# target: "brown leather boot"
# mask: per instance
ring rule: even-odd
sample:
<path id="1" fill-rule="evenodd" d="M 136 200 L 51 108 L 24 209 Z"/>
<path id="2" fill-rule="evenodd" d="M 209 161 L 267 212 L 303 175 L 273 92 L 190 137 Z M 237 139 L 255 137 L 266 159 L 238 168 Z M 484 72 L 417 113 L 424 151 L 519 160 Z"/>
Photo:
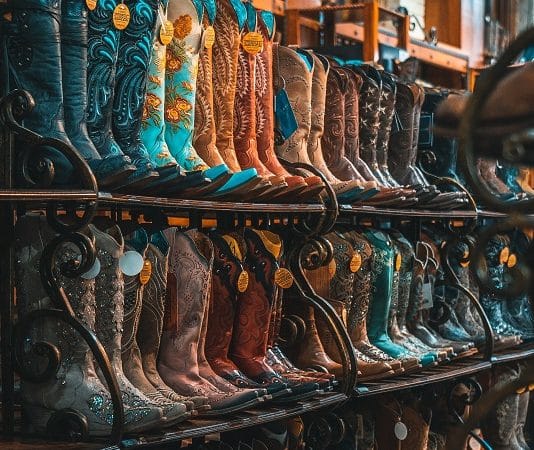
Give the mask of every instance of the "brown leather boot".
<path id="1" fill-rule="evenodd" d="M 158 362 L 158 370 L 164 382 L 179 394 L 187 396 L 207 396 L 211 410 L 201 413 L 205 415 L 216 415 L 239 410 L 255 405 L 259 402 L 257 392 L 246 390 L 238 392 L 222 388 L 216 379 L 217 386 L 204 378 L 201 374 L 201 369 L 205 373 L 204 358 L 204 347 L 205 343 L 202 339 L 204 322 L 207 318 L 205 314 L 211 290 L 211 273 L 213 261 L 213 248 L 208 238 L 194 229 L 184 233 L 170 227 L 164 232 L 170 246 L 167 294 L 163 331 Z"/>
<path id="2" fill-rule="evenodd" d="M 274 148 L 274 103 L 273 74 L 273 41 L 276 29 L 276 22 L 272 13 L 268 11 L 257 11 L 258 23 L 257 31 L 263 36 L 263 50 L 256 55 L 255 75 L 256 79 L 256 113 L 257 117 L 256 124 L 257 149 L 260 160 L 275 176 L 283 177 L 288 186 L 300 186 L 301 190 L 293 194 L 300 200 L 305 200 L 316 197 L 323 189 L 320 177 L 309 177 L 308 182 L 302 176 L 292 175 L 282 166 L 277 157 Z"/>
<path id="3" fill-rule="evenodd" d="M 146 252 L 146 258 L 150 263 L 150 277 L 144 288 L 143 299 L 136 340 L 139 348 L 141 362 L 144 373 L 149 382 L 155 387 L 157 391 L 170 400 L 184 403 L 190 409 L 196 409 L 207 403 L 207 397 L 184 397 L 177 394 L 163 382 L 157 370 L 157 357 L 159 349 L 163 323 L 167 277 L 169 244 L 162 233 L 158 232 L 151 236 Z"/>
<path id="4" fill-rule="evenodd" d="M 396 374 L 404 372 L 401 362 L 391 357 L 370 343 L 367 333 L 367 327 L 366 320 L 369 307 L 371 284 L 371 274 L 370 269 L 372 249 L 367 240 L 360 234 L 355 231 L 349 231 L 342 234 L 344 238 L 351 243 L 354 251 L 354 256 L 350 263 L 354 271 L 354 281 L 352 301 L 348 308 L 347 321 L 347 330 L 353 344 L 359 351 L 375 360 L 380 361 L 387 362 Z"/>

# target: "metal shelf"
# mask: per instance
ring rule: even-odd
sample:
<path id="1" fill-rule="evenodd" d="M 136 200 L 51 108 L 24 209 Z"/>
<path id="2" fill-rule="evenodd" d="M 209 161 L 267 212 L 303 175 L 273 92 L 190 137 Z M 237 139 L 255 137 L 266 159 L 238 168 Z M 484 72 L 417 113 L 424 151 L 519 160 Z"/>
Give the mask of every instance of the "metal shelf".
<path id="1" fill-rule="evenodd" d="M 530 343 L 531 344 L 526 344 L 514 349 L 501 353 L 497 352 L 493 355 L 491 360 L 493 364 L 500 364 L 534 357 L 534 344 Z"/>
<path id="2" fill-rule="evenodd" d="M 397 376 L 389 379 L 365 383 L 357 386 L 355 392 L 355 397 L 358 398 L 382 394 L 390 392 L 399 391 L 416 387 L 445 381 L 479 372 L 485 370 L 490 369 L 492 365 L 490 361 L 483 361 L 480 357 L 476 358 L 474 357 L 452 362 L 448 364 L 442 364 L 432 368 L 409 374 Z"/>

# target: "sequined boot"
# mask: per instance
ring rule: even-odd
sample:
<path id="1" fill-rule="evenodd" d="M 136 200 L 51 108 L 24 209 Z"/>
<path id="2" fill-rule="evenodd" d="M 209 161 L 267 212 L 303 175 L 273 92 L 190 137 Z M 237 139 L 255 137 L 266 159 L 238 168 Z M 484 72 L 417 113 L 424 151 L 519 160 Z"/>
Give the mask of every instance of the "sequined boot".
<path id="1" fill-rule="evenodd" d="M 89 436 L 106 436 L 110 433 L 113 420 L 113 405 L 108 390 L 100 381 L 96 374 L 92 356 L 86 343 L 79 335 L 66 324 L 54 319 L 47 318 L 38 320 L 25 334 L 29 346 L 41 341 L 48 342 L 60 351 L 59 371 L 51 378 L 37 383 L 28 381 L 22 375 L 21 388 L 22 405 L 25 417 L 31 430 L 40 433 L 45 433 L 53 416 L 69 409 L 86 418 Z M 18 220 L 15 232 L 15 280 L 17 288 L 18 310 L 19 318 L 23 318 L 25 313 L 54 306 L 43 289 L 40 278 L 39 266 L 43 251 L 56 235 L 48 226 L 44 216 L 26 215 Z M 95 310 L 94 279 L 59 277 L 60 286 L 64 289 L 77 318 L 89 329 L 94 331 L 95 319 Z M 60 263 L 70 261 L 78 256 L 76 248 L 69 246 L 62 248 L 62 255 L 58 257 L 56 266 L 58 270 Z M 30 353 L 31 359 L 23 365 L 27 371 L 38 373 L 42 370 L 37 354 Z M 92 239 L 91 233 L 87 233 L 87 238 Z M 126 417 L 131 418 L 126 408 Z M 138 410 L 141 414 L 148 411 Z"/>
<path id="2" fill-rule="evenodd" d="M 95 332 L 107 353 L 115 373 L 122 396 L 125 405 L 137 408 L 143 408 L 144 416 L 139 422 L 126 427 L 129 432 L 163 425 L 165 421 L 162 409 L 157 406 L 129 381 L 123 371 L 121 352 L 121 345 L 124 322 L 124 275 L 122 271 L 124 260 L 120 261 L 124 256 L 124 242 L 122 234 L 118 226 L 104 220 L 99 225 L 106 229 L 106 233 L 92 224 L 88 226 L 95 238 L 95 244 L 100 265 L 100 271 L 95 279 L 96 313 Z M 103 379 L 101 372 L 97 370 L 99 377 Z"/>

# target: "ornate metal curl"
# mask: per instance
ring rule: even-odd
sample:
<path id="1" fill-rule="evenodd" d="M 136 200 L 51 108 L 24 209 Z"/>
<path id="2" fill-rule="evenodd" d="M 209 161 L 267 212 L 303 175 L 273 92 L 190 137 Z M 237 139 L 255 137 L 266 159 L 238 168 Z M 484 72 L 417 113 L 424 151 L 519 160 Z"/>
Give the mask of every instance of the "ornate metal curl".
<path id="1" fill-rule="evenodd" d="M 299 298 L 311 305 L 325 321 L 334 338 L 335 343 L 341 356 L 343 372 L 343 391 L 349 398 L 352 394 L 357 382 L 357 362 L 350 338 L 342 321 L 330 303 L 316 293 L 304 274 L 304 267 L 312 270 L 329 263 L 328 256 L 330 261 L 334 253 L 323 247 L 325 239 L 310 240 L 300 247 L 294 246 L 289 253 L 289 260 L 294 278 L 294 283 L 292 288 L 297 290 Z M 305 254 L 313 255 L 311 258 Z"/>
<path id="2" fill-rule="evenodd" d="M 120 389 L 106 351 L 94 333 L 78 320 L 66 294 L 58 281 L 58 270 L 64 276 L 72 278 L 78 277 L 89 270 L 95 261 L 95 251 L 92 240 L 82 233 L 71 233 L 55 237 L 45 248 L 40 259 L 40 268 L 41 280 L 45 291 L 55 308 L 40 309 L 32 311 L 20 318 L 14 330 L 15 354 L 15 361 L 19 372 L 22 378 L 35 382 L 42 382 L 48 380 L 56 374 L 61 364 L 61 352 L 57 347 L 46 341 L 35 342 L 31 350 L 36 355 L 46 357 L 47 365 L 41 373 L 32 373 L 25 367 L 23 361 L 25 353 L 24 338 L 35 322 L 47 318 L 52 318 L 63 322 L 74 329 L 86 342 L 102 372 L 110 393 L 113 404 L 113 421 L 110 438 L 113 443 L 121 442 L 124 420 L 124 411 Z M 55 260 L 58 253 L 66 244 L 76 245 L 81 258 L 66 261 L 58 265 Z M 68 421 L 72 422 L 74 416 L 70 411 Z M 55 419 L 61 421 L 61 411 Z"/>
<path id="3" fill-rule="evenodd" d="M 301 233 L 308 236 L 319 235 L 328 233 L 334 226 L 337 220 L 339 213 L 339 207 L 336 195 L 332 187 L 322 172 L 316 168 L 310 165 L 302 163 L 292 163 L 279 157 L 281 163 L 286 167 L 293 170 L 298 169 L 302 169 L 312 173 L 315 175 L 320 177 L 326 189 L 327 199 L 322 200 L 325 207 L 325 213 L 321 215 L 314 225 L 311 221 L 311 217 L 302 220 L 302 225 L 304 229 Z"/>
<path id="4" fill-rule="evenodd" d="M 510 213 L 515 211 L 524 213 L 534 211 L 534 199 L 514 202 L 499 200 L 480 178 L 476 166 L 476 158 L 480 156 L 498 159 L 498 157 L 513 163 L 534 164 L 534 152 L 527 152 L 526 144 L 529 149 L 534 148 L 534 139 L 531 133 L 517 133 L 505 139 L 502 146 L 494 145 L 481 151 L 476 148 L 476 132 L 479 125 L 482 109 L 487 99 L 496 88 L 497 84 L 507 73 L 509 65 L 513 63 L 522 51 L 528 46 L 534 44 L 534 28 L 531 28 L 520 35 L 506 50 L 494 66 L 490 67 L 477 84 L 477 89 L 469 99 L 460 126 L 460 162 L 477 196 L 487 205 L 499 211 Z"/>
<path id="5" fill-rule="evenodd" d="M 451 281 L 447 286 L 457 290 L 467 296 L 477 312 L 482 322 L 485 334 L 484 356 L 486 360 L 490 360 L 493 354 L 494 348 L 494 334 L 491 325 L 484 309 L 475 295 L 469 289 L 462 285 L 452 266 L 451 260 L 452 254 L 460 244 L 464 244 L 468 247 L 469 251 L 468 255 L 462 256 L 459 262 L 472 263 L 471 257 L 473 250 L 473 242 L 465 235 L 462 236 L 454 234 L 453 237 L 447 240 L 441 250 L 441 259 L 442 265 L 445 271 L 446 278 Z"/>
<path id="6" fill-rule="evenodd" d="M 59 208 L 59 204 L 50 204 L 47 209 L 50 216 L 49 223 L 57 232 L 74 231 L 91 222 L 96 210 L 98 194 L 98 188 L 96 180 L 92 171 L 84 159 L 75 148 L 58 139 L 44 137 L 22 126 L 19 121 L 29 114 L 35 106 L 34 98 L 26 91 L 22 90 L 14 90 L 0 100 L 0 123 L 5 126 L 24 143 L 30 144 L 22 150 L 22 173 L 25 180 L 29 185 L 36 187 L 48 187 L 52 184 L 55 177 L 55 169 L 52 161 L 40 154 L 40 149 L 47 147 L 53 148 L 62 154 L 72 165 L 77 177 L 81 182 L 80 188 L 94 192 L 94 199 L 83 203 L 83 217 L 77 217 L 75 224 L 68 224 L 61 221 L 57 212 Z"/>

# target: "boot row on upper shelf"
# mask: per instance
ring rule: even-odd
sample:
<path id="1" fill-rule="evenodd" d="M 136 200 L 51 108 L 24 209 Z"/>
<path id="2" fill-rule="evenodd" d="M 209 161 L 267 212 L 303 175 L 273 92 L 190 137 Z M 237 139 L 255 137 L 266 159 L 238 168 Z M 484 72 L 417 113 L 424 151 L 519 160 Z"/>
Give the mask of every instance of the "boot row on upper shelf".
<path id="1" fill-rule="evenodd" d="M 205 234 L 197 230 L 181 231 L 175 228 L 149 233 L 143 228 L 122 224 L 122 228 L 106 218 L 100 218 L 83 232 L 96 249 L 96 260 L 90 270 L 74 278 L 63 275 L 59 269 L 78 256 L 74 245 L 68 244 L 58 249 L 53 268 L 77 318 L 96 334 L 106 351 L 117 379 L 125 410 L 125 432 L 130 433 L 168 427 L 195 415 L 220 416 L 271 402 L 279 404 L 310 398 L 330 390 L 337 384 L 333 374 L 298 370 L 276 345 L 281 322 L 282 290 L 292 283 L 291 273 L 280 266 L 285 256 L 281 238 L 276 233 L 248 228 L 226 234 L 213 231 Z M 87 345 L 70 326 L 54 318 L 41 318 L 25 331 L 27 348 L 46 340 L 60 351 L 59 369 L 49 377 L 25 378 L 22 373 L 21 396 L 28 430 L 40 433 L 53 429 L 62 411 L 74 411 L 86 418 L 89 436 L 109 435 L 113 417 L 112 403 L 100 367 L 96 367 Z M 55 236 L 42 215 L 26 215 L 19 219 L 16 229 L 16 276 L 18 312 L 22 321 L 26 312 L 53 306 L 42 287 L 39 270 L 44 249 Z M 42 373 L 42 360 L 31 351 L 24 360 L 25 373 Z"/>
<path id="2" fill-rule="evenodd" d="M 441 192 L 417 166 L 420 114 L 425 101 L 425 91 L 415 83 L 407 83 L 386 72 L 364 64 L 341 63 L 313 52 L 274 45 L 275 17 L 269 12 L 256 10 L 251 3 L 234 0 L 154 0 L 100 1 L 90 8 L 76 0 L 64 0 L 51 4 L 44 0 L 31 0 L 23 3 L 12 1 L 2 6 L 1 31 L 7 65 L 2 77 L 4 94 L 16 88 L 29 90 L 37 105 L 24 120 L 25 126 L 41 135 L 72 143 L 91 167 L 102 189 L 128 193 L 202 199 L 242 201 L 308 202 L 325 195 L 322 179 L 301 168 L 290 174 L 278 159 L 313 165 L 324 174 L 342 203 L 449 209 L 464 207 L 468 202 L 464 192 Z M 39 150 L 54 163 L 56 185 L 73 186 L 76 176 L 70 162 L 56 150 L 46 145 Z M 20 170 L 26 179 L 33 171 Z"/>
<path id="3" fill-rule="evenodd" d="M 481 319 L 469 297 L 449 284 L 443 284 L 446 269 L 442 266 L 440 250 L 446 243 L 446 234 L 436 228 L 426 230 L 422 241 L 412 244 L 398 231 L 340 229 L 325 236 L 332 246 L 334 257 L 328 265 L 317 270 L 307 271 L 307 276 L 316 293 L 328 300 L 341 318 L 352 341 L 357 358 L 361 382 L 384 378 L 448 362 L 453 358 L 470 356 L 485 346 L 485 335 Z M 299 367 L 323 367 L 335 374 L 341 374 L 340 357 L 332 336 L 324 326 L 315 327 L 312 310 L 304 312 L 292 302 L 285 302 L 286 314 L 298 329 L 299 323 L 304 323 L 304 330 L 293 337 L 294 346 L 287 352 Z M 523 296 L 509 301 L 484 293 L 479 296 L 495 334 L 495 349 L 502 350 L 533 339 L 534 317 L 527 297 Z M 510 269 L 517 260 L 517 255 L 528 247 L 528 238 L 522 233 L 517 232 L 513 237 L 500 236 L 490 243 L 485 255 L 490 274 L 497 287 L 505 284 Z M 455 275 L 462 286 L 478 294 L 476 285 L 470 276 L 468 265 L 469 250 L 466 244 L 458 244 L 453 250 L 450 262 Z"/>

